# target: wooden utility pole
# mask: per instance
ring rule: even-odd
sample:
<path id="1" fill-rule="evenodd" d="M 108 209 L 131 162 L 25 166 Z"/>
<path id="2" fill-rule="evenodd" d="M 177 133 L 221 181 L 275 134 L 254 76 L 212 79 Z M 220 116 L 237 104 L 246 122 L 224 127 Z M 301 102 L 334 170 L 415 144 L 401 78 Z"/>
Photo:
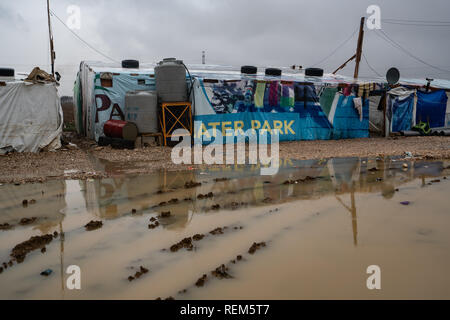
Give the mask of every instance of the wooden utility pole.
<path id="1" fill-rule="evenodd" d="M 351 60 L 356 59 L 355 69 L 354 74 L 354 78 L 358 78 L 359 70 L 359 66 L 362 54 L 362 49 L 364 33 L 364 29 L 365 17 L 362 17 L 360 23 L 360 27 L 357 46 L 356 53 L 350 58 L 335 70 L 332 74 L 335 74 L 346 66 L 348 62 L 353 61 Z"/>
<path id="2" fill-rule="evenodd" d="M 361 58 L 362 52 L 363 41 L 364 35 L 364 29 L 365 17 L 361 17 L 359 33 L 357 46 L 356 55 L 355 68 L 354 73 L 354 77 L 355 79 L 358 78 L 359 70 L 359 66 Z"/>
<path id="3" fill-rule="evenodd" d="M 51 28 L 50 11 L 49 0 L 47 0 L 47 4 L 48 22 L 49 34 L 50 48 L 51 66 L 52 75 L 55 76 L 54 66 L 55 54 L 54 50 L 53 37 Z"/>

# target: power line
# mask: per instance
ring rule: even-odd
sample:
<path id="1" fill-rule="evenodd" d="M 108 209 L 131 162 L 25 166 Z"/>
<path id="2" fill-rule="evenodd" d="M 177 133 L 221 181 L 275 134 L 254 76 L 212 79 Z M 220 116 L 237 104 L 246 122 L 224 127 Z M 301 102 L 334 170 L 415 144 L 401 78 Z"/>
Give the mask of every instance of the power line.
<path id="1" fill-rule="evenodd" d="M 348 42 L 351 40 L 358 30 L 356 28 L 355 31 L 342 43 L 328 55 L 324 58 L 318 62 L 311 66 L 314 67 L 322 63 L 332 56 L 334 54 L 342 47 Z"/>
<path id="2" fill-rule="evenodd" d="M 388 22 L 388 21 L 393 22 L 412 23 L 423 23 L 442 24 L 450 24 L 450 22 L 449 20 L 445 21 L 441 20 L 423 20 L 405 19 L 396 19 L 390 18 L 392 19 L 387 18 L 389 19 L 381 19 L 381 21 Z"/>
<path id="3" fill-rule="evenodd" d="M 362 55 L 367 65 L 377 76 L 382 77 L 377 71 L 373 68 L 372 67 L 369 63 L 364 53 Z"/>
<path id="4" fill-rule="evenodd" d="M 67 28 L 70 32 L 87 46 L 91 49 L 93 50 L 104 57 L 114 62 L 120 62 L 112 58 L 101 52 L 92 46 L 84 40 L 77 34 L 71 29 L 51 10 L 50 9 L 51 14 L 56 17 L 63 26 Z"/>
<path id="5" fill-rule="evenodd" d="M 380 30 L 375 30 L 381 32 L 381 34 L 375 32 L 375 34 L 385 41 L 387 42 L 397 49 L 401 51 L 407 55 L 423 64 L 428 66 L 434 69 L 445 72 L 450 73 L 450 71 L 448 70 L 442 69 L 429 63 L 418 57 L 414 55 L 409 51 L 403 47 L 398 43 L 387 35 L 383 30 L 379 29 Z"/>
<path id="6" fill-rule="evenodd" d="M 423 23 L 415 23 L 403 22 L 387 21 L 383 21 L 383 23 L 398 25 L 415 26 L 435 27 L 450 27 L 450 23 L 448 24 L 441 24 Z"/>

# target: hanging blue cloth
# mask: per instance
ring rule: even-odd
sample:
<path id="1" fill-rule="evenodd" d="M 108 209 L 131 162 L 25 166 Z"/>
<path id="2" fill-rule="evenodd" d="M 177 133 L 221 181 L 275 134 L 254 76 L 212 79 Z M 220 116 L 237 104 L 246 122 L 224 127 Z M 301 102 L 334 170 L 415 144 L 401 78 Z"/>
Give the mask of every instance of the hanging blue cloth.
<path id="1" fill-rule="evenodd" d="M 441 127 L 445 126 L 445 118 L 447 102 L 448 98 L 446 94 L 445 90 L 439 90 L 434 92 L 426 93 L 418 91 L 417 93 L 418 101 L 417 99 L 416 118 L 416 122 L 422 121 L 424 122 L 428 122 L 431 128 L 437 127 Z"/>
<path id="2" fill-rule="evenodd" d="M 398 132 L 406 130 L 411 130 L 412 117 L 413 113 L 414 101 L 414 93 L 405 98 L 397 97 L 392 102 L 392 125 L 391 132 Z"/>

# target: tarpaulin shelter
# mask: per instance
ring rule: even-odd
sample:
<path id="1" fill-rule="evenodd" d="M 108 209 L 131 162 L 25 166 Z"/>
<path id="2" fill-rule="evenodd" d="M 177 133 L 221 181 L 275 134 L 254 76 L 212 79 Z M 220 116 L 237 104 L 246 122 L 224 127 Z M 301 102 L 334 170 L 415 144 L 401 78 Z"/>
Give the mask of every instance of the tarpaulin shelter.
<path id="1" fill-rule="evenodd" d="M 85 135 L 89 138 L 98 141 L 99 137 L 103 134 L 103 126 L 106 121 L 111 119 L 120 120 L 124 120 L 125 96 L 128 91 L 145 90 L 155 90 L 155 81 L 154 77 L 153 64 L 141 64 L 139 69 L 123 68 L 118 64 L 113 63 L 91 62 L 81 62 L 79 71 L 74 85 L 75 121 L 77 131 Z"/>
<path id="2" fill-rule="evenodd" d="M 0 124 L 0 153 L 4 153 L 9 151 L 26 152 L 37 152 L 42 149 L 52 150 L 61 147 L 60 137 L 62 133 L 63 121 L 63 115 L 56 83 L 43 81 L 24 81 L 17 80 L 13 81 L 0 81 Z"/>
<path id="3" fill-rule="evenodd" d="M 247 75 L 236 72 L 191 71 L 195 78 L 193 94 L 194 104 L 194 118 L 197 123 L 194 133 L 194 137 L 214 135 L 219 130 L 224 137 L 227 130 L 244 130 L 251 129 L 269 131 L 278 128 L 280 141 L 328 139 L 361 138 L 369 136 L 369 96 L 376 91 L 384 90 L 384 82 L 371 83 L 334 75 L 325 75 L 321 77 L 307 77 L 302 74 L 294 73 L 283 75 L 279 77 L 267 76 L 263 74 Z"/>
<path id="4" fill-rule="evenodd" d="M 386 120 L 386 133 L 404 129 L 416 123 L 416 97 L 411 105 L 411 96 L 407 100 L 397 99 L 393 105 L 388 98 L 386 111 L 384 108 L 384 95 L 389 88 L 385 80 L 381 78 L 359 80 L 339 75 L 325 74 L 321 77 L 309 77 L 297 71 L 285 69 L 280 77 L 268 76 L 261 72 L 254 75 L 246 75 L 231 67 L 190 65 L 190 77 L 186 75 L 191 95 L 192 109 L 194 124 L 194 138 L 205 138 L 207 144 L 218 131 L 225 137 L 227 130 L 237 132 L 253 128 L 257 131 L 279 129 L 280 141 L 301 140 L 362 138 L 369 137 L 369 128 L 381 133 Z M 76 125 L 78 132 L 96 140 L 103 134 L 103 124 L 109 119 L 123 119 L 126 92 L 140 90 L 155 90 L 154 64 L 141 64 L 139 69 L 122 68 L 118 63 L 82 62 L 75 84 L 74 91 Z M 426 86 L 426 80 L 408 79 L 401 79 L 398 85 L 410 88 L 422 88 Z M 432 85 L 438 89 L 450 88 L 450 81 L 435 80 Z"/>

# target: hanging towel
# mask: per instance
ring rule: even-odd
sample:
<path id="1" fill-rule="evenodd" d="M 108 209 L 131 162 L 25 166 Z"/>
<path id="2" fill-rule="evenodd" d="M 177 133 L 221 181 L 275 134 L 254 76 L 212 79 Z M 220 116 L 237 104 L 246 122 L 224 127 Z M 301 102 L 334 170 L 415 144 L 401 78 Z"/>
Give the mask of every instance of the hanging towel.
<path id="1" fill-rule="evenodd" d="M 344 96 L 350 96 L 352 92 L 352 86 L 350 85 L 348 85 L 344 87 L 343 91 L 342 91 Z"/>
<path id="2" fill-rule="evenodd" d="M 338 90 L 337 88 L 333 88 L 329 87 L 331 88 L 324 88 L 319 100 L 322 109 L 327 116 L 331 113 L 330 112 L 334 98 Z"/>
<path id="3" fill-rule="evenodd" d="M 254 100 L 255 108 L 263 108 L 264 106 L 264 95 L 266 84 L 266 82 L 262 81 L 257 81 L 257 84 L 255 92 Z"/>
<path id="4" fill-rule="evenodd" d="M 272 106 L 276 106 L 279 104 L 278 99 L 278 85 L 279 85 L 278 81 L 271 81 L 269 87 L 269 105 Z"/>
<path id="5" fill-rule="evenodd" d="M 360 121 L 364 120 L 363 119 L 362 101 L 362 98 L 360 97 L 356 97 L 353 99 L 354 107 L 357 111 L 359 115 Z"/>
<path id="6" fill-rule="evenodd" d="M 286 84 L 282 84 L 282 92 L 281 103 L 281 107 L 289 108 L 294 107 L 295 99 L 293 83 L 284 83 Z"/>

